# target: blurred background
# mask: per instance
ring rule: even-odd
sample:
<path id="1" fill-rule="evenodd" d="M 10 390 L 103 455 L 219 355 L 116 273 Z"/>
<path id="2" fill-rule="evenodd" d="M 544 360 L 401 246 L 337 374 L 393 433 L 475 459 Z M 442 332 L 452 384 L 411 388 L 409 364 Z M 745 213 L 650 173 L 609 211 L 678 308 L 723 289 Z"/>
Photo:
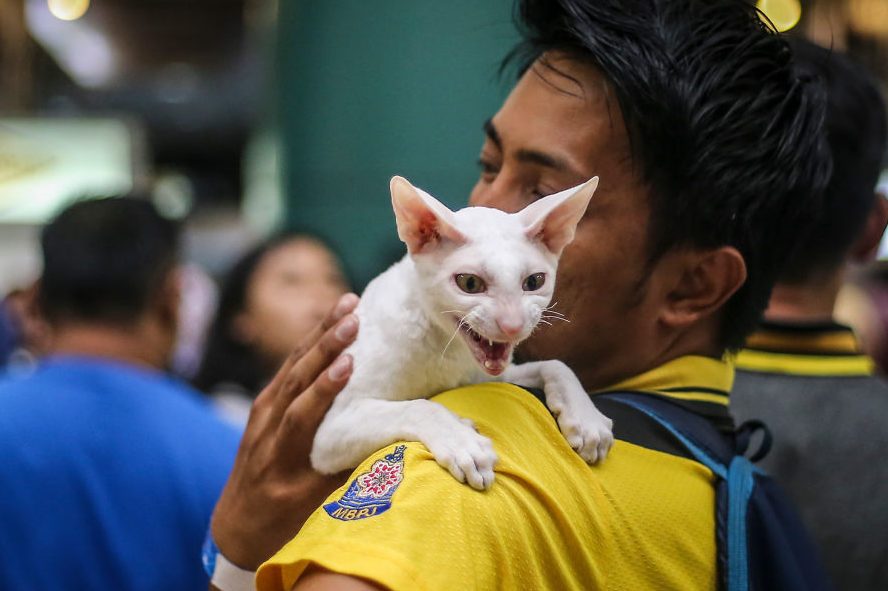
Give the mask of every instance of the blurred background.
<path id="1" fill-rule="evenodd" d="M 345 273 L 357 290 L 402 254 L 389 204 L 388 178 L 401 173 L 454 207 L 463 205 L 478 174 L 475 159 L 482 140 L 481 126 L 510 90 L 511 75 L 499 76 L 498 64 L 515 40 L 511 0 L 430 2 L 411 0 L 314 2 L 291 0 L 0 0 L 0 296 L 28 286 L 39 274 L 36 240 L 40 226 L 72 199 L 137 191 L 147 194 L 166 215 L 183 220 L 186 228 L 186 259 L 213 280 L 250 246 L 282 229 L 314 232 L 325 238 L 344 261 Z M 888 85 L 888 0 L 758 0 L 778 27 L 850 53 Z M 867 286 L 886 274 L 879 265 L 862 271 L 856 290 L 842 300 L 843 317 L 866 329 L 880 309 Z"/>
<path id="2" fill-rule="evenodd" d="M 34 275 L 32 246 L 26 242 L 34 229 L 70 199 L 137 189 L 148 193 L 167 214 L 187 220 L 190 258 L 215 273 L 245 244 L 282 226 L 321 231 L 342 253 L 359 287 L 400 254 L 388 197 L 388 178 L 402 173 L 454 205 L 463 204 L 475 177 L 474 159 L 481 142 L 480 128 L 509 88 L 497 78 L 498 62 L 514 41 L 510 0 L 437 2 L 317 2 L 253 0 L 0 0 L 0 222 L 2 229 L 0 291 Z"/>

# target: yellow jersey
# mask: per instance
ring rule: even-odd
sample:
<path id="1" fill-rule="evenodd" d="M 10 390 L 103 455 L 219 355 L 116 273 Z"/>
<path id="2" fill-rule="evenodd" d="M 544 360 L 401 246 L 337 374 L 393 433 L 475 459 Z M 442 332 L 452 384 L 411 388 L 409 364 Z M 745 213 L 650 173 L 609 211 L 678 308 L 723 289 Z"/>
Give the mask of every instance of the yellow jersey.
<path id="1" fill-rule="evenodd" d="M 606 461 L 589 467 L 568 445 L 546 407 L 527 391 L 509 384 L 484 383 L 442 393 L 433 399 L 461 416 L 473 419 L 479 431 L 492 439 L 499 458 L 494 485 L 482 493 L 456 481 L 420 443 L 394 443 L 360 464 L 346 484 L 312 515 L 297 536 L 259 569 L 256 580 L 259 591 L 289 590 L 309 565 L 365 579 L 394 590 L 483 589 L 628 589 L 714 589 L 717 585 L 714 476 L 705 466 L 680 456 L 620 440 L 620 419 L 615 426 L 617 439 Z M 731 388 L 732 368 L 719 360 L 687 356 L 620 385 L 620 390 L 677 393 L 679 402 L 721 404 L 707 399 L 713 392 Z"/>

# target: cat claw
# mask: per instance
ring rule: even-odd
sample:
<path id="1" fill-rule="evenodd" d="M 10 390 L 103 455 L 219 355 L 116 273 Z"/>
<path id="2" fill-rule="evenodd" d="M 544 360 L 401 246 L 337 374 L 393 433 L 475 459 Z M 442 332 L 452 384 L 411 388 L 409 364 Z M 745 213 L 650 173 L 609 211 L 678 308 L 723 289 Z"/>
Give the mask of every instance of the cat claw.
<path id="1" fill-rule="evenodd" d="M 468 485 L 477 490 L 488 490 L 494 482 L 494 467 L 498 459 L 490 439 L 476 432 L 472 421 L 460 418 L 457 423 L 459 427 L 443 430 L 437 435 L 425 438 L 424 442 L 438 463 L 450 472 L 455 479 Z"/>
<path id="2" fill-rule="evenodd" d="M 560 429 L 571 448 L 575 450 L 586 463 L 593 464 L 605 459 L 613 444 L 612 421 L 592 406 L 579 412 L 562 413 L 558 417 L 558 423 Z"/>

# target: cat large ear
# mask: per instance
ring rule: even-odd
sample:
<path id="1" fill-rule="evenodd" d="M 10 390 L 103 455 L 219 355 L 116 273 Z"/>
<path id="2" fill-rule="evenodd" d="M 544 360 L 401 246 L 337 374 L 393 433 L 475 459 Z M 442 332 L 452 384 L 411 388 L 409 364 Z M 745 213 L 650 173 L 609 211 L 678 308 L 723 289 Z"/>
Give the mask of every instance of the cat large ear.
<path id="1" fill-rule="evenodd" d="M 402 177 L 396 176 L 391 179 L 390 185 L 393 209 L 395 214 L 399 238 L 406 244 L 410 253 L 415 254 L 446 239 L 458 243 L 464 243 L 467 239 L 454 225 L 453 212 L 429 194 L 415 187 Z"/>
<path id="2" fill-rule="evenodd" d="M 577 225 L 584 214 L 591 198 L 598 186 L 598 177 L 594 177 L 584 184 L 545 197 L 529 205 L 518 213 L 525 226 L 527 237 L 532 240 L 540 240 L 555 256 L 560 256 L 563 248 L 573 240 Z"/>

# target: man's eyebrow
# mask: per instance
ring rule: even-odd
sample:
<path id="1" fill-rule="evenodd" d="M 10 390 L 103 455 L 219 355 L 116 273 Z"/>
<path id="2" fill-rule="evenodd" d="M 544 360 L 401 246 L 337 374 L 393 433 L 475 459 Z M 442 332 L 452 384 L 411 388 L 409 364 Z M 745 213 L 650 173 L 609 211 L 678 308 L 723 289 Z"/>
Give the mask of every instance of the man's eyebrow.
<path id="1" fill-rule="evenodd" d="M 519 149 L 516 153 L 516 158 L 520 161 L 532 163 L 551 168 L 560 171 L 569 171 L 572 169 L 566 161 L 550 154 L 536 150 L 528 149 Z M 483 129 L 488 138 L 499 148 L 502 149 L 502 141 L 499 133 L 491 119 L 487 119 L 483 125 Z"/>
<path id="2" fill-rule="evenodd" d="M 561 171 L 571 170 L 566 161 L 546 153 L 534 150 L 525 149 L 521 149 L 516 152 L 516 159 L 520 161 L 537 164 L 546 167 Z"/>

